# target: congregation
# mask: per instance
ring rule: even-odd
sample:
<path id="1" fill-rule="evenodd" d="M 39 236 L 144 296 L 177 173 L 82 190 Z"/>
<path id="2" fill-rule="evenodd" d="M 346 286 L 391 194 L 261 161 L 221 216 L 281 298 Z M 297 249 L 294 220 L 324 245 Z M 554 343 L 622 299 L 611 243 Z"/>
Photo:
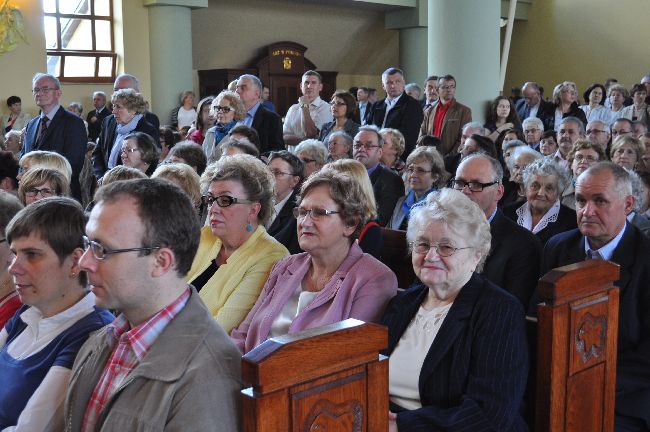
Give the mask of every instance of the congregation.
<path id="1" fill-rule="evenodd" d="M 137 77 L 125 73 L 116 77 L 111 97 L 99 90 L 93 94 L 93 108 L 84 118 L 82 104 L 71 102 L 64 108 L 61 84 L 53 75 L 38 73 L 32 79 L 32 94 L 40 112 L 34 119 L 24 112 L 20 97 L 7 97 L 9 113 L 0 119 L 0 382 L 0 431 L 241 430 L 240 357 L 272 338 L 355 318 L 388 328 L 389 384 L 389 431 L 528 431 L 532 424 L 526 409 L 531 359 L 524 322 L 537 314 L 539 278 L 554 268 L 590 259 L 610 260 L 621 267 L 616 389 L 615 431 L 650 431 L 650 105 L 650 73 L 629 89 L 613 79 L 591 85 L 581 94 L 573 81 L 557 83 L 548 99 L 539 83 L 523 82 L 519 96 L 496 96 L 481 121 L 456 97 L 457 81 L 450 73 L 428 77 L 423 84 L 407 83 L 405 72 L 392 66 L 382 73 L 383 100 L 368 86 L 335 91 L 328 102 L 322 99 L 323 81 L 317 70 L 303 72 L 299 97 L 286 113 L 278 113 L 259 77 L 244 73 L 216 96 L 182 91 L 179 104 L 167 118 L 150 110 Z M 402 286 L 381 253 L 386 230 L 404 231 L 413 270 L 411 285 Z"/>

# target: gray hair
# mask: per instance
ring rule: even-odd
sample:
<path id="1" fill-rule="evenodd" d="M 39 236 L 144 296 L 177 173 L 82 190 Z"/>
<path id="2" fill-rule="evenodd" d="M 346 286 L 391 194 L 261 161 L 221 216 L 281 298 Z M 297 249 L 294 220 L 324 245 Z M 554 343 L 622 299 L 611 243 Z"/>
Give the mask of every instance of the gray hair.
<path id="1" fill-rule="evenodd" d="M 414 206 L 411 211 L 407 231 L 407 239 L 410 245 L 423 232 L 428 223 L 435 221 L 442 222 L 454 233 L 467 240 L 468 245 L 475 249 L 481 257 L 476 271 L 480 271 L 490 249 L 491 239 L 490 226 L 483 211 L 477 205 L 461 192 L 448 188 L 431 192 L 423 205 Z"/>
<path id="2" fill-rule="evenodd" d="M 539 118 L 535 117 L 528 117 L 523 121 L 522 126 L 525 130 L 528 125 L 532 125 L 535 126 L 543 132 L 544 131 L 544 127 L 543 123 Z"/>
<path id="3" fill-rule="evenodd" d="M 610 174 L 614 177 L 614 189 L 618 197 L 633 196 L 632 182 L 628 171 L 624 168 L 610 161 L 602 161 L 604 162 L 599 162 L 591 166 L 578 177 L 577 182 L 579 182 L 581 178 L 599 174 L 603 172 L 606 172 Z"/>
<path id="4" fill-rule="evenodd" d="M 489 162 L 491 166 L 493 175 L 493 181 L 497 181 L 501 183 L 504 175 L 503 168 L 500 162 L 496 159 L 484 153 L 478 152 L 469 155 L 462 159 L 461 163 L 465 163 L 470 161 L 474 159 L 481 159 L 485 160 Z"/>
<path id="5" fill-rule="evenodd" d="M 632 189 L 632 194 L 635 198 L 635 202 L 634 211 L 639 213 L 643 204 L 643 199 L 646 187 L 641 180 L 638 174 L 631 170 L 626 169 L 630 178 L 631 185 Z"/>
<path id="6" fill-rule="evenodd" d="M 327 162 L 327 150 L 325 146 L 321 141 L 314 139 L 309 139 L 301 141 L 296 147 L 295 152 L 296 155 L 303 151 L 308 153 L 315 161 L 317 165 L 322 166 Z"/>
<path id="7" fill-rule="evenodd" d="M 485 129 L 481 123 L 476 121 L 471 121 L 473 122 L 469 122 L 464 125 L 463 124 L 462 132 L 464 132 L 468 129 L 472 128 L 473 129 L 477 128 L 478 129 L 482 132 L 478 134 L 484 136 L 485 134 Z"/>
<path id="8" fill-rule="evenodd" d="M 393 67 L 390 67 L 384 71 L 381 76 L 383 82 L 387 76 L 396 74 L 400 74 L 404 79 L 404 73 L 402 69 L 397 68 Z"/>
<path id="9" fill-rule="evenodd" d="M 380 130 L 377 126 L 373 125 L 365 125 L 360 127 L 359 128 L 357 134 L 366 131 L 368 132 L 372 132 L 376 134 L 378 141 L 378 145 L 383 148 L 384 141 L 383 137 L 380 132 Z"/>
<path id="10" fill-rule="evenodd" d="M 253 82 L 253 85 L 259 89 L 260 93 L 263 91 L 263 86 L 261 81 L 257 76 L 250 74 L 243 74 L 238 78 L 237 82 L 242 79 L 248 78 L 249 79 Z"/>
<path id="11" fill-rule="evenodd" d="M 449 177 L 449 173 L 445 169 L 444 161 L 442 156 L 435 147 L 423 146 L 415 149 L 408 155 L 406 162 L 406 167 L 416 162 L 421 161 L 427 163 L 431 170 L 431 174 L 434 179 L 434 185 L 439 188 L 445 186 L 446 182 Z"/>
<path id="12" fill-rule="evenodd" d="M 502 153 L 504 153 L 510 149 L 512 148 L 519 147 L 529 147 L 528 144 L 527 144 L 520 140 L 516 139 L 508 141 L 508 142 L 503 144 L 502 149 Z"/>
<path id="13" fill-rule="evenodd" d="M 334 138 L 341 137 L 344 141 L 348 148 L 348 153 L 350 153 L 352 148 L 353 140 L 353 139 L 349 134 L 344 131 L 335 131 L 330 134 L 327 139 L 327 145 Z"/>
<path id="14" fill-rule="evenodd" d="M 405 91 L 408 92 L 412 90 L 413 90 L 417 91 L 419 96 L 421 96 L 423 92 L 422 87 L 416 83 L 410 83 L 405 85 Z"/>
<path id="15" fill-rule="evenodd" d="M 601 120 L 593 120 L 588 122 L 586 127 L 587 127 L 591 124 L 599 124 L 603 129 L 609 133 L 611 133 L 611 128 L 609 124 L 604 122 Z"/>
<path id="16" fill-rule="evenodd" d="M 96 91 L 94 92 L 93 93 L 93 97 L 98 96 L 100 96 L 104 98 L 105 101 L 107 97 L 105 92 L 101 91 Z"/>
<path id="17" fill-rule="evenodd" d="M 527 166 L 522 172 L 524 186 L 527 190 L 534 177 L 541 176 L 546 177 L 551 176 L 555 176 L 559 197 L 569 184 L 570 180 L 566 172 L 554 159 L 542 157 L 542 158 L 536 160 Z"/>
<path id="18" fill-rule="evenodd" d="M 560 125 L 561 126 L 568 122 L 573 122 L 577 124 L 579 128 L 579 132 L 583 137 L 585 134 L 585 126 L 581 119 L 578 118 L 574 116 L 567 116 L 569 117 L 565 117 L 561 120 Z"/>
<path id="19" fill-rule="evenodd" d="M 518 146 L 513 152 L 510 157 L 508 164 L 508 169 L 512 172 L 514 161 L 522 155 L 530 155 L 534 161 L 544 157 L 538 152 L 534 150 L 527 145 L 523 146 Z"/>
<path id="20" fill-rule="evenodd" d="M 37 81 L 43 78 L 47 78 L 54 82 L 56 89 L 61 89 L 61 84 L 59 79 L 53 75 L 48 73 L 36 73 L 33 78 L 32 81 L 32 86 L 33 88 Z"/>
<path id="21" fill-rule="evenodd" d="M 125 73 L 117 76 L 115 80 L 115 83 L 123 79 L 127 79 L 133 84 L 129 87 L 133 89 L 137 92 L 140 92 L 140 83 L 138 79 L 138 78 L 133 75 Z"/>
<path id="22" fill-rule="evenodd" d="M 81 115 L 83 112 L 83 106 L 78 102 L 71 102 L 68 104 L 68 108 L 75 108 Z"/>

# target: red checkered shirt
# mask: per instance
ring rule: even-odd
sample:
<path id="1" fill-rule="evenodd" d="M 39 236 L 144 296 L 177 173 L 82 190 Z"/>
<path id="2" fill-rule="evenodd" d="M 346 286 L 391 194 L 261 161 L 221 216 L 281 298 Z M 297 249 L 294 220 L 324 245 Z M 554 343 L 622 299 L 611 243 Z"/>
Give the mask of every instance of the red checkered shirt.
<path id="1" fill-rule="evenodd" d="M 82 431 L 93 431 L 103 407 L 124 381 L 127 376 L 139 363 L 145 356 L 152 345 L 165 328 L 184 307 L 188 300 L 191 292 L 189 286 L 182 295 L 169 305 L 135 328 L 131 329 L 128 321 L 122 313 L 107 327 L 107 335 L 108 341 L 113 347 L 112 353 L 106 364 L 89 401 L 86 409 Z"/>

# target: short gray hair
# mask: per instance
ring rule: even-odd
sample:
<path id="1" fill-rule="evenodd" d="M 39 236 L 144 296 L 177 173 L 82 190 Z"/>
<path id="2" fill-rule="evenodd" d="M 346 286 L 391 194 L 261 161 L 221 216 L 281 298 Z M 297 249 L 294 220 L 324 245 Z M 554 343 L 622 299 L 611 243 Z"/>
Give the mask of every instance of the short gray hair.
<path id="1" fill-rule="evenodd" d="M 414 206 L 411 211 L 407 231 L 407 239 L 410 244 L 423 232 L 428 223 L 435 221 L 444 223 L 451 231 L 467 240 L 468 244 L 480 254 L 481 258 L 477 267 L 476 271 L 480 271 L 489 252 L 491 244 L 490 226 L 483 211 L 463 193 L 449 188 L 445 188 L 430 193 L 423 205 Z"/>
<path id="2" fill-rule="evenodd" d="M 521 156 L 526 154 L 532 156 L 534 161 L 543 158 L 543 155 L 529 147 L 529 146 L 524 144 L 524 146 L 517 146 L 511 155 L 508 164 L 508 168 L 511 172 L 513 169 L 513 164 L 516 159 Z"/>
<path id="3" fill-rule="evenodd" d="M 577 124 L 578 125 L 580 134 L 584 136 L 585 134 L 585 126 L 581 119 L 577 117 L 573 116 L 567 116 L 569 117 L 565 117 L 561 120 L 560 125 L 561 126 L 568 122 L 573 122 Z"/>
<path id="4" fill-rule="evenodd" d="M 335 131 L 330 134 L 327 138 L 327 145 L 334 138 L 341 137 L 344 141 L 348 148 L 348 154 L 350 154 L 352 149 L 353 139 L 349 134 L 344 131 Z"/>
<path id="5" fill-rule="evenodd" d="M 463 124 L 462 132 L 465 132 L 467 129 L 471 129 L 469 128 L 476 129 L 474 128 L 480 129 L 481 133 L 478 135 L 485 135 L 485 129 L 481 123 L 476 121 L 471 121 L 473 122 L 469 122 L 464 125 Z"/>
<path id="6" fill-rule="evenodd" d="M 263 85 L 261 81 L 257 76 L 250 74 L 242 74 L 237 80 L 237 82 L 242 79 L 248 78 L 249 79 L 253 82 L 253 85 L 259 89 L 260 93 L 263 91 Z"/>
<path id="7" fill-rule="evenodd" d="M 416 83 L 410 83 L 405 85 L 405 91 L 407 92 L 413 90 L 417 91 L 420 97 L 422 95 L 423 91 L 421 86 Z"/>
<path id="8" fill-rule="evenodd" d="M 105 101 L 107 97 L 105 92 L 101 91 L 96 91 L 94 92 L 93 93 L 93 97 L 98 96 L 100 96 L 104 98 Z"/>
<path id="9" fill-rule="evenodd" d="M 56 89 L 61 89 L 61 84 L 59 79 L 53 75 L 48 73 L 36 73 L 33 78 L 32 81 L 32 87 L 34 86 L 37 81 L 43 78 L 47 78 L 54 82 Z"/>
<path id="10" fill-rule="evenodd" d="M 535 176 L 541 176 L 545 177 L 550 176 L 555 176 L 559 197 L 569 184 L 570 180 L 566 172 L 554 159 L 542 157 L 542 158 L 536 160 L 530 164 L 524 169 L 522 174 L 525 187 L 527 189 Z"/>
<path id="11" fill-rule="evenodd" d="M 131 83 L 132 84 L 130 88 L 134 89 L 136 92 L 140 92 L 140 83 L 138 79 L 138 78 L 133 75 L 125 73 L 124 73 L 117 76 L 114 82 L 115 83 L 123 79 L 128 79 Z"/>
<path id="12" fill-rule="evenodd" d="M 632 194 L 635 199 L 634 212 L 640 212 L 643 202 L 643 198 L 645 191 L 646 187 L 641 180 L 638 174 L 631 170 L 626 169 L 630 178 L 631 185 L 632 189 Z"/>
<path id="13" fill-rule="evenodd" d="M 610 161 L 602 161 L 591 166 L 578 177 L 577 182 L 579 182 L 581 178 L 599 174 L 603 172 L 606 172 L 610 174 L 614 177 L 614 189 L 619 197 L 634 196 L 633 193 L 632 182 L 628 171 L 624 168 Z"/>
<path id="14" fill-rule="evenodd" d="M 325 146 L 322 142 L 315 139 L 309 139 L 301 141 L 296 147 L 295 152 L 296 155 L 303 151 L 308 153 L 315 161 L 317 165 L 322 166 L 327 162 L 327 150 Z"/>
<path id="15" fill-rule="evenodd" d="M 543 123 L 539 118 L 535 117 L 528 117 L 523 121 L 522 125 L 523 129 L 526 129 L 527 125 L 531 125 L 535 126 L 543 132 L 544 131 L 544 127 Z"/>

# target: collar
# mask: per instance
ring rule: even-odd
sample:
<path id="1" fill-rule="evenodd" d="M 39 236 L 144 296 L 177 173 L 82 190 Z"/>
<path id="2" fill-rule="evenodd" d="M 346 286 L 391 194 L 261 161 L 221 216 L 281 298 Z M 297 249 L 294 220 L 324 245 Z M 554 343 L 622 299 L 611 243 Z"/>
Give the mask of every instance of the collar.
<path id="1" fill-rule="evenodd" d="M 450 101 L 445 103 L 445 102 L 441 99 L 438 100 L 438 104 L 442 107 L 448 108 L 449 107 L 455 102 L 455 98 L 451 100 Z"/>
<path id="2" fill-rule="evenodd" d="M 274 210 L 277 215 L 282 209 L 287 202 L 292 197 L 293 193 L 293 191 L 292 191 L 282 200 L 274 205 Z"/>
<path id="3" fill-rule="evenodd" d="M 388 94 L 385 100 L 386 105 L 389 109 L 394 107 L 399 100 L 404 94 L 405 93 L 403 93 L 398 96 L 392 99 L 389 99 Z"/>
<path id="4" fill-rule="evenodd" d="M 609 242 L 600 248 L 596 250 L 604 260 L 611 260 L 614 252 L 621 240 L 624 234 L 627 224 L 627 222 L 617 235 Z M 588 257 L 590 251 L 595 251 L 590 247 L 589 238 L 585 237 L 585 253 Z"/>
<path id="5" fill-rule="evenodd" d="M 517 217 L 517 224 L 536 234 L 548 226 L 549 223 L 556 222 L 558 218 L 560 209 L 560 202 L 559 198 L 542 217 L 538 223 L 533 228 L 532 223 L 532 216 L 529 205 L 526 200 L 523 205 L 516 210 Z"/>
<path id="6" fill-rule="evenodd" d="M 70 322 L 75 322 L 92 312 L 95 305 L 95 296 L 91 291 L 80 300 L 72 306 L 65 310 L 57 314 L 47 318 L 43 317 L 41 312 L 36 307 L 30 307 L 20 315 L 20 319 L 26 324 L 28 329 L 34 334 L 36 339 L 43 335 L 52 331 L 58 331 L 62 325 L 69 325 Z"/>
<path id="7" fill-rule="evenodd" d="M 378 162 L 376 165 L 368 169 L 368 176 L 372 175 L 372 174 L 377 168 L 380 164 Z"/>
<path id="8" fill-rule="evenodd" d="M 47 116 L 50 121 L 52 120 L 57 112 L 61 105 L 59 104 L 57 104 L 53 109 L 46 113 L 42 112 L 41 118 Z"/>
<path id="9" fill-rule="evenodd" d="M 247 111 L 247 115 L 250 115 L 251 118 L 255 118 L 254 117 L 261 104 L 259 101 L 251 108 L 251 109 Z"/>
<path id="10" fill-rule="evenodd" d="M 495 206 L 495 209 L 489 217 L 487 219 L 489 224 L 490 223 L 491 223 L 494 218 L 495 217 L 497 212 L 497 208 Z"/>
<path id="11" fill-rule="evenodd" d="M 553 156 L 553 157 L 562 161 L 566 161 L 567 159 L 563 156 L 558 147 L 558 151 L 557 149 L 556 152 Z"/>
<path id="12" fill-rule="evenodd" d="M 105 108 L 106 110 L 106 106 L 102 106 L 101 108 L 96 108 L 96 114 L 99 114 L 104 111 Z"/>

